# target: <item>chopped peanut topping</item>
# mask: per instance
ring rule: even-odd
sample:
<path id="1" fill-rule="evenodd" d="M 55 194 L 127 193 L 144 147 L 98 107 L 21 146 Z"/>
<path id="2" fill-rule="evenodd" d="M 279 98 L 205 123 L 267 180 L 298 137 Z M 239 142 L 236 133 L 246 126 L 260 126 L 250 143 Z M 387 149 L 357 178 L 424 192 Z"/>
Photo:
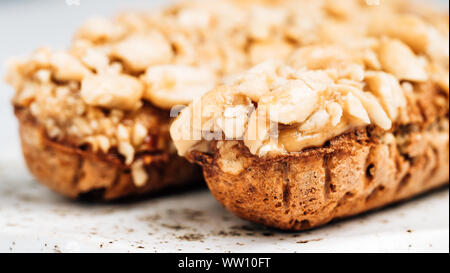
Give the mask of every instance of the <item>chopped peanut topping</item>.
<path id="1" fill-rule="evenodd" d="M 170 63 L 173 55 L 170 45 L 166 39 L 159 33 L 155 32 L 147 34 L 137 34 L 129 37 L 113 46 L 111 55 L 123 60 L 129 69 L 135 72 L 143 71 L 152 65 L 154 65 Z"/>
<path id="2" fill-rule="evenodd" d="M 398 40 L 392 40 L 382 39 L 380 44 L 379 53 L 379 58 L 384 70 L 396 76 L 400 80 L 407 80 L 419 82 L 426 81 L 428 77 L 426 72 L 422 64 L 409 47 Z"/>
<path id="3" fill-rule="evenodd" d="M 72 80 L 79 81 L 83 79 L 84 77 L 89 76 L 90 72 L 78 59 L 71 55 L 65 52 L 55 52 L 50 58 L 50 65 L 55 69 L 54 76 L 55 78 L 62 81 L 68 81 Z"/>
<path id="4" fill-rule="evenodd" d="M 95 42 L 105 42 L 117 40 L 125 35 L 126 29 L 120 24 L 103 17 L 95 17 L 86 21 L 80 28 L 77 32 L 76 37 L 80 39 L 84 39 L 89 40 Z"/>
<path id="5" fill-rule="evenodd" d="M 310 46 L 299 49 L 285 62 L 293 65 L 287 65 L 280 61 L 267 61 L 232 79 L 225 84 L 205 94 L 198 103 L 192 104 L 182 112 L 171 128 L 171 135 L 180 155 L 184 155 L 204 143 L 213 140 L 205 138 L 205 133 L 213 132 L 217 140 L 242 140 L 251 153 L 261 156 L 274 153 L 298 152 L 307 147 L 323 145 L 329 139 L 352 129 L 372 124 L 389 131 L 402 112 L 406 111 L 407 102 L 404 87 L 400 84 L 400 80 L 423 81 L 429 78 L 422 65 L 412 51 L 400 41 L 383 38 L 374 44 L 361 45 L 356 48 L 343 45 Z M 376 62 L 367 62 L 367 56 L 380 57 L 382 71 L 372 70 L 377 67 Z M 194 142 L 187 141 L 186 137 L 201 136 Z M 196 115 L 201 117 L 196 124 Z M 383 53 L 391 58 L 382 57 Z"/>
<path id="6" fill-rule="evenodd" d="M 135 161 L 132 166 L 131 168 L 131 172 L 134 184 L 136 185 L 134 186 L 140 187 L 144 186 L 147 182 L 148 178 L 149 178 L 147 173 L 145 169 L 144 161 L 142 159 L 138 159 L 140 160 Z"/>
<path id="7" fill-rule="evenodd" d="M 113 74 L 102 74 L 98 75 L 92 75 L 84 78 L 81 84 L 81 96 L 88 105 L 97 106 L 101 106 L 107 108 L 114 109 L 130 110 L 135 109 L 141 105 L 139 104 L 143 91 L 142 83 L 134 78 L 127 75 Z"/>
<path id="8" fill-rule="evenodd" d="M 213 132 L 220 129 L 228 138 L 242 138 L 253 153 L 262 155 L 273 152 L 296 151 L 308 145 L 320 145 L 321 141 L 357 125 L 375 124 L 384 129 L 388 130 L 405 109 L 405 99 L 414 98 L 413 84 L 430 81 L 448 94 L 449 35 L 448 16 L 422 6 L 413 6 L 402 0 L 381 1 L 379 5 L 370 5 L 368 1 L 352 0 L 333 1 L 323 0 L 308 1 L 290 0 L 222 0 L 210 1 L 193 0 L 180 2 L 150 13 L 125 13 L 113 19 L 93 18 L 80 27 L 69 50 L 56 52 L 42 47 L 26 59 L 11 61 L 6 80 L 17 90 L 13 99 L 14 105 L 28 108 L 35 119 L 44 127 L 50 137 L 79 145 L 89 144 L 92 150 L 107 153 L 113 148 L 118 150 L 128 165 L 133 163 L 135 154 L 148 149 L 168 149 L 170 142 L 167 135 L 169 121 L 160 117 L 161 112 L 147 110 L 149 104 L 166 110 L 178 104 L 186 104 L 203 95 L 202 100 L 211 101 L 201 119 L 211 122 L 201 125 L 196 132 Z M 205 149 L 201 139 L 176 142 L 181 155 L 193 147 Z M 223 81 L 229 86 L 220 88 L 220 95 L 204 93 Z M 246 126 L 253 123 L 261 125 L 253 139 Z M 127 127 L 128 138 L 117 138 L 120 125 Z M 174 124 L 189 125 L 192 118 L 180 117 Z M 282 147 L 271 136 L 276 131 L 285 143 Z M 156 141 L 148 136 L 160 131 Z M 256 113 L 267 114 L 267 119 L 260 119 Z M 174 125 L 173 132 L 184 131 Z M 254 66 L 249 72 L 234 76 Z M 266 108 L 273 108 L 272 113 L 266 113 Z"/>
<path id="9" fill-rule="evenodd" d="M 143 79 L 147 86 L 143 97 L 162 108 L 169 109 L 173 106 L 179 104 L 187 104 L 191 102 L 193 98 L 200 96 L 215 86 L 217 80 L 215 74 L 206 69 L 179 65 L 163 65 L 159 66 L 154 66 L 148 69 Z"/>

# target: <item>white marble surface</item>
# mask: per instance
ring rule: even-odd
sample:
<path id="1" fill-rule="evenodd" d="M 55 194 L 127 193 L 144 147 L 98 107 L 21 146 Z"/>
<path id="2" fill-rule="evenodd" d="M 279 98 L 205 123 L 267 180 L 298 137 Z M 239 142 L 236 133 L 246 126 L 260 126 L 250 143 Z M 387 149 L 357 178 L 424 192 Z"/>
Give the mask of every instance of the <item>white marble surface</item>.
<path id="1" fill-rule="evenodd" d="M 9 103 L 13 91 L 0 80 L 0 252 L 28 252 L 33 251 L 56 252 L 84 251 L 95 252 L 113 251 L 126 252 L 267 252 L 365 252 L 372 251 L 449 252 L 449 199 L 448 188 L 384 210 L 343 221 L 312 231 L 300 233 L 285 233 L 266 230 L 241 220 L 227 213 L 211 196 L 205 189 L 171 196 L 162 196 L 134 203 L 100 205 L 72 202 L 54 194 L 33 180 L 24 166 L 19 147 L 16 122 Z M 80 6 L 68 6 L 64 0 L 50 1 L 0 1 L 0 8 L 0 77 L 4 75 L 3 64 L 7 57 L 30 52 L 38 46 L 49 45 L 54 48 L 67 46 L 74 29 L 84 19 L 95 14 L 110 14 L 124 7 L 131 9 L 135 7 L 157 5 L 162 1 L 118 1 L 80 0 Z"/>
<path id="2" fill-rule="evenodd" d="M 222 208 L 205 189 L 168 196 L 162 196 L 137 202 L 114 204 L 95 204 L 72 202 L 54 194 L 38 184 L 29 176 L 20 160 L 0 159 L 0 252 L 27 252 L 31 251 L 56 252 L 86 251 L 91 252 L 246 252 L 420 252 L 449 252 L 449 194 L 447 188 L 414 200 L 379 211 L 335 223 L 312 231 L 296 233 L 278 232 L 250 224 L 231 215 Z"/>

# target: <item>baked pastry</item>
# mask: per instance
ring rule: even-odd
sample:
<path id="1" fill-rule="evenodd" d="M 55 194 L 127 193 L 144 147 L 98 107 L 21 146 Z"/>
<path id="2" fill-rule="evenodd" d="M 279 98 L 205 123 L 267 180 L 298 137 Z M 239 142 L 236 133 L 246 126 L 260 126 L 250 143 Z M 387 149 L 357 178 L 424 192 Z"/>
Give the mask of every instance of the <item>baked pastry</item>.
<path id="1" fill-rule="evenodd" d="M 379 7 L 365 7 L 357 1 L 335 1 L 335 13 L 324 15 L 327 20 L 339 20 L 338 27 L 329 26 L 336 36 L 342 35 L 351 39 L 325 41 L 302 46 L 283 61 L 269 60 L 229 80 L 191 103 L 172 124 L 170 132 L 179 154 L 200 165 L 211 193 L 228 210 L 245 219 L 284 230 L 302 230 L 320 226 L 334 219 L 350 216 L 408 198 L 449 183 L 449 88 L 448 15 L 412 6 L 400 6 L 398 1 L 383 2 Z M 329 8 L 318 5 L 315 15 Z"/>
<path id="2" fill-rule="evenodd" d="M 368 4 L 375 6 L 377 1 L 363 1 L 229 0 L 186 1 L 149 13 L 125 13 L 112 20 L 103 18 L 93 18 L 80 27 L 68 51 L 52 51 L 46 48 L 40 49 L 27 58 L 11 61 L 6 80 L 17 90 L 12 102 L 20 122 L 25 159 L 33 174 L 41 181 L 60 193 L 73 198 L 94 192 L 101 199 L 113 199 L 135 194 L 148 193 L 175 184 L 183 184 L 198 180 L 199 175 L 195 167 L 177 156 L 168 132 L 172 107 L 186 104 L 227 77 L 270 58 L 287 59 L 296 48 L 315 44 L 369 42 L 358 38 L 369 35 L 375 37 L 386 35 L 396 37 L 406 43 L 416 52 L 426 53 L 439 63 L 449 61 L 445 51 L 445 39 L 442 34 L 448 33 L 448 25 L 443 18 L 423 7 L 416 8 L 406 1 L 389 1 L 389 5 L 367 8 Z M 442 79 L 447 70 L 442 71 L 441 66 L 436 66 L 436 78 Z M 38 136 L 40 141 L 33 142 L 27 135 Z M 403 35 L 406 28 L 411 35 Z M 116 171 L 104 172 L 102 168 Z M 395 24 L 386 23 L 395 20 Z"/>
<path id="3" fill-rule="evenodd" d="M 173 106 L 188 104 L 193 97 L 200 95 L 215 86 L 223 77 L 247 68 L 268 52 L 277 57 L 291 49 L 291 43 L 272 35 L 281 25 L 285 17 L 275 17 L 267 21 L 265 16 L 280 14 L 280 8 L 271 12 L 272 1 L 223 1 L 187 1 L 148 13 L 125 13 L 112 20 L 104 18 L 92 18 L 78 29 L 68 50 L 54 51 L 47 48 L 37 49 L 30 57 L 15 59 L 10 62 L 6 78 L 16 91 L 12 102 L 19 121 L 24 156 L 30 170 L 37 179 L 59 193 L 74 198 L 95 193 L 96 198 L 108 200 L 138 194 L 148 193 L 174 185 L 185 185 L 192 181 L 201 181 L 201 174 L 198 167 L 177 156 L 169 136 L 170 110 Z M 284 51 L 275 50 L 280 45 Z"/>

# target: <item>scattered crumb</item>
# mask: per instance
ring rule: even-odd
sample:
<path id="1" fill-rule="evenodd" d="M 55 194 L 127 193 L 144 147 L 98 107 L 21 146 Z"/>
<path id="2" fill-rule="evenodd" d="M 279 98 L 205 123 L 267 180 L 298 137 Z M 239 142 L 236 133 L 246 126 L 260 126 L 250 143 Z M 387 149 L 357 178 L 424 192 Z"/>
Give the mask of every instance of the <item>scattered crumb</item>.
<path id="1" fill-rule="evenodd" d="M 181 240 L 190 241 L 200 241 L 205 238 L 203 234 L 193 233 L 189 233 L 181 236 L 176 237 Z"/>
<path id="2" fill-rule="evenodd" d="M 318 239 L 314 239 L 306 240 L 297 241 L 296 243 L 301 244 L 305 244 L 311 242 L 317 241 L 321 241 L 323 239 L 319 238 Z"/>
<path id="3" fill-rule="evenodd" d="M 187 228 L 181 225 L 174 225 L 166 224 L 162 224 L 162 226 L 170 229 L 179 230 L 185 229 Z"/>
<path id="4" fill-rule="evenodd" d="M 203 219 L 200 219 L 203 217 L 204 213 L 204 212 L 196 210 L 189 209 L 185 209 L 182 211 L 186 219 L 193 221 L 203 221 Z"/>
<path id="5" fill-rule="evenodd" d="M 241 236 L 241 233 L 233 230 L 229 231 L 226 231 L 222 230 L 218 232 L 217 231 L 217 235 L 225 237 L 234 237 Z"/>
<path id="6" fill-rule="evenodd" d="M 167 209 L 169 210 L 166 210 L 166 212 L 168 215 L 172 215 L 175 214 L 175 210 L 171 209 Z"/>
<path id="7" fill-rule="evenodd" d="M 58 245 L 54 245 L 53 250 L 55 253 L 61 253 L 61 251 Z"/>
<path id="8" fill-rule="evenodd" d="M 159 220 L 160 218 L 161 220 L 161 216 L 158 214 L 154 214 L 150 215 L 141 217 L 138 217 L 138 220 L 145 222 L 149 222 L 152 223 Z"/>

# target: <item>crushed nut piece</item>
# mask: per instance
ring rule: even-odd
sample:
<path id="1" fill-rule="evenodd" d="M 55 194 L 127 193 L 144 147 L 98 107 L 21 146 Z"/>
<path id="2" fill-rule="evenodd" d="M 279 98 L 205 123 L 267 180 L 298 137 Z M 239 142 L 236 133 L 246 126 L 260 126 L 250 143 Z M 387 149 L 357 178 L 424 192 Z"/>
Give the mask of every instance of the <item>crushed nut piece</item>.
<path id="1" fill-rule="evenodd" d="M 134 184 L 137 187 L 144 187 L 149 177 L 145 169 L 144 162 L 142 159 L 138 159 L 140 160 L 136 160 L 131 167 L 131 172 Z"/>
<path id="2" fill-rule="evenodd" d="M 422 65 L 418 59 L 409 47 L 398 40 L 386 39 L 382 39 L 379 50 L 379 55 L 380 61 L 384 69 L 388 72 L 393 74 L 401 80 L 406 80 L 415 81 L 419 82 L 426 81 L 428 77 Z"/>
<path id="3" fill-rule="evenodd" d="M 152 32 L 147 34 L 139 34 L 133 35 L 118 43 L 112 47 L 111 55 L 123 60 L 128 68 L 133 71 L 138 72 L 146 70 L 149 66 L 154 65 L 169 63 L 171 62 L 172 55 L 172 50 L 170 45 L 166 39 L 160 34 L 156 32 Z"/>
<path id="4" fill-rule="evenodd" d="M 144 97 L 158 106 L 169 110 L 172 106 L 181 104 L 184 105 L 189 103 L 196 97 L 200 96 L 212 88 L 217 81 L 215 75 L 210 71 L 206 69 L 176 65 L 164 65 L 160 66 L 154 66 L 148 69 L 144 77 L 144 81 L 148 84 L 144 94 Z"/>
<path id="5" fill-rule="evenodd" d="M 98 75 L 92 75 L 84 78 L 81 84 L 81 95 L 83 99 L 88 105 L 99 106 L 107 108 L 114 108 L 126 110 L 132 110 L 137 108 L 140 106 L 140 102 L 143 92 L 143 85 L 137 80 L 130 76 L 122 74 L 102 74 Z"/>

